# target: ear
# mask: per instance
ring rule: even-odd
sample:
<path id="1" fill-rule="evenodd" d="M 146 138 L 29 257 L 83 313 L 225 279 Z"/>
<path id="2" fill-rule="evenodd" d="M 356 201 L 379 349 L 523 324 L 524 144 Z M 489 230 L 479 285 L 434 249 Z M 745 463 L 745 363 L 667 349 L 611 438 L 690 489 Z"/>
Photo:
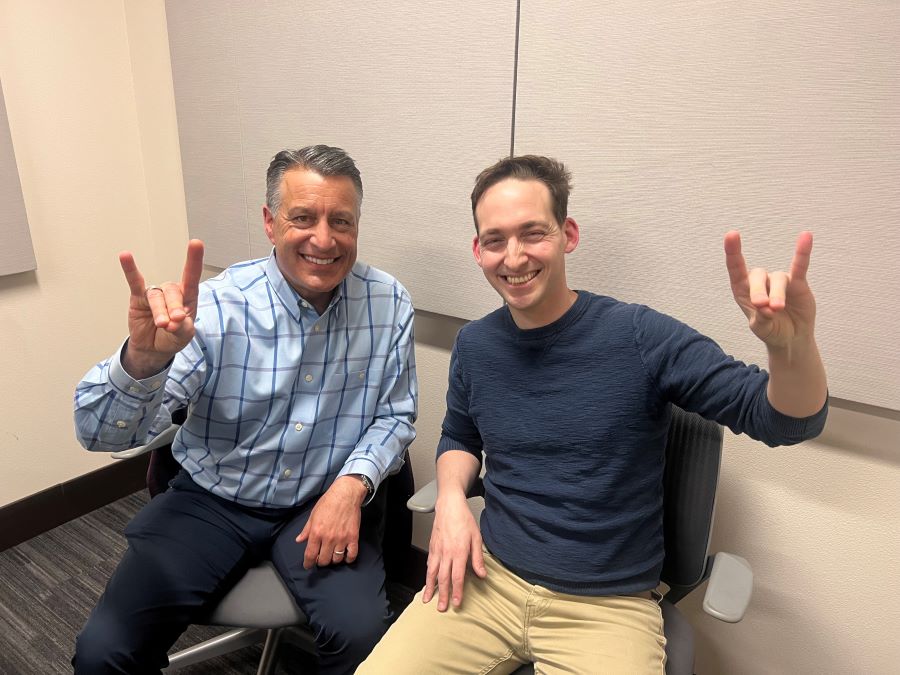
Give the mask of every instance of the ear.
<path id="1" fill-rule="evenodd" d="M 580 240 L 579 225 L 571 218 L 566 218 L 563 224 L 563 230 L 566 240 L 565 253 L 572 253 L 576 248 Z"/>
<path id="2" fill-rule="evenodd" d="M 480 250 L 479 242 L 479 238 L 477 234 L 473 237 L 472 246 L 473 254 L 476 261 L 479 267 L 482 267 L 482 260 Z"/>
<path id="3" fill-rule="evenodd" d="M 265 232 L 269 240 L 272 244 L 276 244 L 274 233 L 275 218 L 266 205 L 264 205 L 263 208 L 264 226 Z"/>

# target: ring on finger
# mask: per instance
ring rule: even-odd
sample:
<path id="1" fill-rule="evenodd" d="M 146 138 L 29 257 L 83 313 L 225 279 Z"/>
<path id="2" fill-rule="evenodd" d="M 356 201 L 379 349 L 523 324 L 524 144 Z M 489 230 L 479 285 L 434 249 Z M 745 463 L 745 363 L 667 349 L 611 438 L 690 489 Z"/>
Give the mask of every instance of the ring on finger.
<path id="1" fill-rule="evenodd" d="M 339 557 L 344 555 L 346 551 L 346 549 L 342 550 L 336 550 L 332 553 L 335 557 Z"/>
<path id="2" fill-rule="evenodd" d="M 154 290 L 158 290 L 162 292 L 163 289 L 160 286 L 156 285 L 149 285 L 151 286 L 147 286 L 145 290 L 145 294 L 147 294 L 151 291 Z"/>

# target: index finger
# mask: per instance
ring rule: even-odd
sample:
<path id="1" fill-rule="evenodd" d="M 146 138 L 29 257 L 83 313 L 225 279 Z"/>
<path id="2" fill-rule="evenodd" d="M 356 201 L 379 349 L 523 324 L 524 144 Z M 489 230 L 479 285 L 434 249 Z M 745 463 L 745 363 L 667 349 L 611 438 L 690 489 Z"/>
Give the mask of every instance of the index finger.
<path id="1" fill-rule="evenodd" d="M 790 276 L 792 280 L 805 280 L 810 260 L 813 241 L 812 233 L 808 231 L 803 231 L 798 236 L 795 251 L 790 268 Z"/>
<path id="2" fill-rule="evenodd" d="M 322 544 L 320 538 L 314 535 L 310 535 L 307 540 L 303 564 L 304 569 L 311 569 L 315 566 L 321 552 Z"/>
<path id="3" fill-rule="evenodd" d="M 204 245 L 202 241 L 197 239 L 192 239 L 188 244 L 185 264 L 182 278 L 183 300 L 184 306 L 191 310 L 195 309 L 199 291 L 199 284 L 203 265 Z"/>
<path id="4" fill-rule="evenodd" d="M 726 265 L 728 270 L 730 281 L 733 287 L 746 282 L 748 275 L 745 260 L 742 254 L 742 249 L 740 233 L 736 229 L 726 233 L 724 241 L 724 248 L 726 256 Z"/>
<path id="5" fill-rule="evenodd" d="M 145 279 L 139 271 L 135 262 L 133 255 L 130 251 L 123 251 L 119 253 L 119 262 L 133 296 L 145 297 Z"/>

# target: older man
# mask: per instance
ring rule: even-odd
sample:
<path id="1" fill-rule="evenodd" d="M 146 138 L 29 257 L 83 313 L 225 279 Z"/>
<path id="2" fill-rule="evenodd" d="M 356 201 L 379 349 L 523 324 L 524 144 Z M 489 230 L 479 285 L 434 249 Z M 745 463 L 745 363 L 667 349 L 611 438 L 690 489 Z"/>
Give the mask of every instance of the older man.
<path id="1" fill-rule="evenodd" d="M 726 263 L 734 297 L 768 351 L 769 373 L 727 357 L 716 344 L 680 322 L 650 309 L 567 287 L 565 257 L 579 245 L 579 226 L 567 213 L 569 173 L 561 163 L 545 157 L 527 156 L 504 159 L 479 175 L 471 199 L 476 228 L 472 251 L 479 266 L 506 305 L 460 330 L 451 358 L 447 406 L 437 458 L 438 495 L 424 590 L 399 619 L 358 672 L 422 675 L 513 672 L 521 663 L 533 662 L 537 673 L 664 673 L 665 641 L 656 590 L 663 562 L 662 493 L 663 459 L 672 402 L 773 445 L 794 443 L 818 434 L 826 416 L 826 378 L 813 335 L 815 303 L 806 279 L 812 242 L 809 232 L 799 237 L 789 273 L 746 269 L 737 231 L 725 236 Z M 481 468 L 482 452 L 485 458 L 485 509 L 478 529 L 464 496 Z"/>
<path id="2" fill-rule="evenodd" d="M 75 390 L 75 417 L 79 440 L 89 450 L 115 451 L 143 444 L 169 426 L 173 410 L 187 407 L 188 416 L 173 442 L 172 454 L 182 468 L 166 492 L 151 501 L 127 527 L 128 549 L 79 637 L 73 662 L 76 673 L 158 673 L 167 663 L 166 653 L 184 629 L 260 558 L 269 556 L 315 630 L 321 673 L 351 673 L 385 631 L 391 618 L 384 590 L 384 570 L 372 507 L 365 509 L 384 477 L 398 469 L 414 434 L 417 389 L 414 364 L 412 303 L 405 289 L 391 276 L 355 260 L 363 183 L 353 160 L 341 149 L 321 145 L 279 152 L 268 168 L 264 226 L 274 249 L 268 258 L 239 263 L 201 284 L 203 244 L 190 241 L 182 281 L 148 286 L 128 251 L 119 256 L 131 292 L 128 316 L 129 336 L 118 352 L 93 368 Z"/>

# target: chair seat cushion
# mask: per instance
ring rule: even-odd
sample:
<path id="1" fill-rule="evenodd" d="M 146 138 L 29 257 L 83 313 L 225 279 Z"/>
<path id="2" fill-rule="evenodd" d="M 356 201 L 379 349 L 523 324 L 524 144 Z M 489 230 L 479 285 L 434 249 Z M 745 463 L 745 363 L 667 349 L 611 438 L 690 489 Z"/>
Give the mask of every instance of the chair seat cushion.
<path id="1" fill-rule="evenodd" d="M 303 613 L 296 605 L 291 594 L 270 561 L 265 561 L 247 572 L 219 603 L 207 619 L 205 623 L 216 625 L 267 629 L 306 624 L 307 620 Z"/>
<path id="2" fill-rule="evenodd" d="M 666 669 L 666 675 L 689 675 L 693 674 L 694 658 L 694 635 L 692 626 L 678 608 L 664 599 L 661 604 L 664 626 L 664 631 L 667 642 L 666 647 L 667 664 Z"/>

